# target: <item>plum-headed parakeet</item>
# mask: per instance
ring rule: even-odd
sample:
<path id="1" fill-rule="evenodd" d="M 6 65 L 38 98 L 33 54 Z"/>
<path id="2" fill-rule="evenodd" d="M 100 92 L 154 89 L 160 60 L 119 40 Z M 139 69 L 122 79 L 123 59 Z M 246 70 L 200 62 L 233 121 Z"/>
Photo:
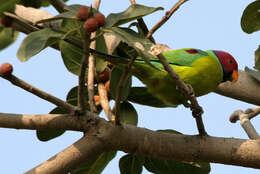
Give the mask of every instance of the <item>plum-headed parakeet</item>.
<path id="1" fill-rule="evenodd" d="M 215 90 L 218 85 L 222 82 L 229 81 L 235 82 L 238 78 L 238 65 L 236 61 L 229 53 L 222 51 L 218 51 L 212 50 L 204 51 L 197 49 L 179 49 L 181 50 L 168 51 L 162 53 L 165 57 L 173 69 L 184 82 L 192 86 L 195 92 L 195 96 L 201 96 L 206 94 Z M 164 69 L 162 64 L 155 57 L 151 60 L 151 64 L 157 68 L 155 68 L 145 62 L 145 61 L 138 57 L 132 66 L 131 73 L 144 83 L 146 86 L 147 84 L 148 91 L 166 104 L 174 107 L 181 104 L 188 102 L 178 89 L 174 81 Z M 124 68 L 129 59 L 121 59 L 117 57 L 103 57 L 108 61 L 120 68 Z"/>

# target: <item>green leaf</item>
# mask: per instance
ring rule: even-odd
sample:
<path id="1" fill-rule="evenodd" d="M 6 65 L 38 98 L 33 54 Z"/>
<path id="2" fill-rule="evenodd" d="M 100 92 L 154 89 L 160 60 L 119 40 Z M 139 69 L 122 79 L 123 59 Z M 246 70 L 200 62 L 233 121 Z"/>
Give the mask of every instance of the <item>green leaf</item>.
<path id="1" fill-rule="evenodd" d="M 260 1 L 258 0 L 254 2 L 253 2 L 247 6 L 243 13 L 241 20 L 241 26 L 243 31 L 249 34 L 259 30 L 260 28 Z"/>
<path id="2" fill-rule="evenodd" d="M 132 30 L 128 28 L 116 27 L 111 27 L 113 28 L 105 29 L 104 30 L 104 31 L 113 35 L 114 35 L 130 46 L 135 49 L 138 55 L 143 58 L 146 62 L 152 66 L 154 65 L 151 65 L 149 60 L 155 57 L 149 53 L 150 48 L 153 46 L 153 43 L 143 35 L 139 34 Z"/>
<path id="3" fill-rule="evenodd" d="M 254 68 L 258 70 L 260 70 L 260 58 L 259 60 L 260 56 L 260 45 L 257 50 L 255 52 L 255 64 Z"/>
<path id="4" fill-rule="evenodd" d="M 154 96 L 150 93 L 148 91 L 147 87 L 132 87 L 131 89 L 130 87 L 130 92 L 127 99 L 128 100 L 135 103 L 149 106 L 154 107 L 164 108 L 165 107 L 172 107 L 165 104 L 159 99 Z"/>
<path id="5" fill-rule="evenodd" d="M 123 72 L 122 70 L 115 67 L 115 68 L 112 69 L 110 77 L 110 93 L 112 98 L 115 99 L 116 97 L 118 84 L 119 84 L 121 76 L 122 76 Z M 126 83 L 124 84 L 121 96 L 121 97 L 120 101 L 121 100 L 125 101 L 126 100 L 129 93 L 132 81 L 131 75 L 126 81 Z"/>
<path id="6" fill-rule="evenodd" d="M 82 49 L 79 48 L 75 46 L 64 41 L 60 41 L 59 44 L 60 49 L 63 61 L 65 65 L 69 72 L 70 72 L 76 75 L 79 75 L 80 71 L 81 60 L 82 58 Z M 86 74 L 87 76 L 87 72 L 86 70 Z"/>
<path id="7" fill-rule="evenodd" d="M 146 169 L 150 172 L 158 174 L 208 174 L 210 171 L 210 167 L 209 163 L 191 162 L 181 162 L 173 160 L 166 160 L 151 158 L 146 157 L 145 160 L 144 165 Z"/>
<path id="8" fill-rule="evenodd" d="M 169 160 L 159 159 L 155 158 L 145 157 L 144 163 L 144 167 L 149 171 L 153 173 L 160 174 L 208 174 L 210 171 L 210 165 L 209 163 L 195 162 L 181 162 L 173 160 Z M 164 130 L 158 130 L 158 132 L 172 133 L 175 134 L 182 134 L 179 132 L 174 130 L 168 129 Z"/>
<path id="9" fill-rule="evenodd" d="M 30 33 L 23 41 L 19 48 L 17 53 L 17 57 L 23 62 L 26 61 L 33 56 L 37 54 L 44 49 L 49 46 L 52 45 L 62 39 L 65 33 L 63 32 L 48 28 L 47 28 L 34 32 Z"/>
<path id="10" fill-rule="evenodd" d="M 143 157 L 142 159 L 141 157 L 134 155 L 128 154 L 120 158 L 119 163 L 120 173 L 123 174 L 141 174 L 142 172 Z"/>
<path id="11" fill-rule="evenodd" d="M 47 0 L 41 0 L 42 2 L 42 7 L 46 7 L 50 5 L 49 1 Z M 67 2 L 69 0 L 64 0 L 62 1 Z"/>
<path id="12" fill-rule="evenodd" d="M 107 65 L 108 64 L 107 61 L 106 61 L 98 56 L 97 54 L 94 55 L 95 59 L 95 64 L 96 72 L 100 73 L 103 72 Z M 106 53 L 107 51 L 107 47 L 105 42 L 104 35 L 100 35 L 102 36 L 97 37 L 96 42 L 96 50 Z M 101 34 L 100 33 L 98 30 L 97 35 Z"/>
<path id="13" fill-rule="evenodd" d="M 78 86 L 74 87 L 68 92 L 66 99 L 67 102 L 75 106 L 77 105 L 78 100 L 77 96 L 78 98 Z M 88 91 L 87 87 L 83 87 L 85 88 L 84 93 L 85 91 L 84 96 L 86 101 L 88 101 Z"/>
<path id="14" fill-rule="evenodd" d="M 120 120 L 122 123 L 131 124 L 136 126 L 138 122 L 138 115 L 135 109 L 131 103 L 127 102 L 123 102 L 121 103 L 120 104 Z"/>
<path id="15" fill-rule="evenodd" d="M 259 83 L 260 81 L 260 71 L 258 71 L 251 69 L 246 66 L 245 69 L 246 72 L 251 76 L 257 80 L 258 80 Z"/>
<path id="16" fill-rule="evenodd" d="M 0 26 L 0 50 L 3 50 L 4 49 L 13 43 L 17 38 L 19 34 L 19 32 L 14 31 L 10 28 L 5 28 L 1 26 L 1 23 Z"/>
<path id="17" fill-rule="evenodd" d="M 20 0 L 20 4 L 21 4 L 26 7 L 40 8 L 42 4 L 42 0 Z"/>
<path id="18" fill-rule="evenodd" d="M 132 5 L 128 7 L 129 8 L 124 11 L 119 13 L 112 13 L 108 16 L 106 20 L 106 24 L 105 27 L 111 27 L 121 25 L 123 24 L 131 21 L 142 17 L 152 13 L 159 10 L 163 10 L 163 8 L 161 7 L 157 7 L 157 8 L 145 6 L 137 4 L 136 5 Z"/>
<path id="19" fill-rule="evenodd" d="M 41 141 L 48 141 L 57 137 L 61 135 L 66 131 L 64 130 L 37 130 L 36 132 L 37 138 Z M 50 114 L 65 114 L 67 113 L 66 110 L 65 110 L 61 108 L 57 107 L 51 111 Z"/>
<path id="20" fill-rule="evenodd" d="M 115 157 L 117 152 L 115 151 L 111 151 L 109 152 L 105 152 L 98 156 L 97 156 L 90 160 L 88 160 L 88 162 L 84 164 L 80 167 L 76 169 L 69 173 L 74 174 L 101 174 L 101 173 L 111 160 Z"/>
<path id="21" fill-rule="evenodd" d="M 15 5 L 15 4 L 19 2 L 19 0 L 0 0 L 0 5 L 1 3 L 0 8 L 0 16 L 2 16 L 3 12 L 8 11 L 12 11 L 14 9 Z"/>

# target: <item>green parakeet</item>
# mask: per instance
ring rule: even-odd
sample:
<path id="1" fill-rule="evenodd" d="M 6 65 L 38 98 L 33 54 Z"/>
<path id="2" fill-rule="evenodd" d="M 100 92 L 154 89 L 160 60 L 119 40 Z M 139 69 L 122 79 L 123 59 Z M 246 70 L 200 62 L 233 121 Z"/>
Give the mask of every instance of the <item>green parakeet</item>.
<path id="1" fill-rule="evenodd" d="M 236 61 L 229 53 L 222 51 L 218 51 L 212 50 L 204 51 L 197 49 L 182 49 L 178 50 L 164 52 L 162 53 L 170 64 L 173 69 L 178 75 L 186 84 L 190 84 L 193 88 L 196 96 L 201 96 L 209 93 L 215 90 L 218 85 L 222 82 L 229 81 L 237 82 L 238 76 L 238 65 Z M 153 67 L 140 58 L 137 58 L 132 67 L 131 71 L 132 75 L 136 76 L 140 80 L 146 85 L 147 85 L 148 91 L 166 104 L 174 107 L 180 104 L 188 102 L 178 89 L 173 79 L 170 77 L 156 57 L 151 60 L 151 64 L 155 66 L 156 68 Z M 129 59 L 120 58 L 116 57 L 108 57 L 104 56 L 105 59 L 120 68 L 124 68 L 127 63 Z"/>

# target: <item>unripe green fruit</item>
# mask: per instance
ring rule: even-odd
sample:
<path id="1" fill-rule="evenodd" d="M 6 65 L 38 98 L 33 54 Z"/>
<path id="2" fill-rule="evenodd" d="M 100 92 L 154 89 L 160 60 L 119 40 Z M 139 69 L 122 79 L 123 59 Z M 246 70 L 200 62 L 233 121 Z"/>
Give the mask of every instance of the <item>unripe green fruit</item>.
<path id="1" fill-rule="evenodd" d="M 3 63 L 0 68 L 0 72 L 3 76 L 7 76 L 11 75 L 11 74 L 13 70 L 13 68 L 11 64 L 9 63 Z"/>
<path id="2" fill-rule="evenodd" d="M 101 13 L 96 13 L 94 16 L 94 17 L 98 23 L 98 27 L 103 27 L 105 24 L 106 20 L 105 16 Z"/>
<path id="3" fill-rule="evenodd" d="M 93 18 L 89 18 L 91 19 L 86 19 L 88 20 L 84 23 L 84 27 L 85 31 L 89 32 L 90 33 L 96 31 L 98 28 L 98 22 Z"/>
<path id="4" fill-rule="evenodd" d="M 89 7 L 85 6 L 81 6 L 78 11 L 77 15 L 77 19 L 81 21 L 84 21 L 88 19 L 89 13 Z"/>

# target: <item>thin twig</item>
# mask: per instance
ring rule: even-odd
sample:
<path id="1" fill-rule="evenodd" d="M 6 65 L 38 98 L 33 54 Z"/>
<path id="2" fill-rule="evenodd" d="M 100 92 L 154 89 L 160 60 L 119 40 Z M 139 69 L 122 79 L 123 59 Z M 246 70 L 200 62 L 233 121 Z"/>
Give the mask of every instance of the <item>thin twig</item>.
<path id="1" fill-rule="evenodd" d="M 49 102 L 55 104 L 55 105 L 65 109 L 70 113 L 72 113 L 76 111 L 76 108 L 72 105 L 56 97 L 52 96 L 52 95 L 41 90 L 31 85 L 24 81 L 13 75 L 3 76 L 1 73 L 0 76 L 1 77 L 11 82 L 12 84 L 21 88 Z"/>
<path id="2" fill-rule="evenodd" d="M 51 5 L 60 13 L 64 12 L 65 11 L 64 8 L 66 6 L 63 0 L 47 0 L 51 3 L 49 4 L 53 4 Z"/>
<path id="3" fill-rule="evenodd" d="M 233 113 L 230 117 L 230 122 L 234 123 L 238 120 L 240 120 L 240 123 L 244 130 L 247 134 L 250 139 L 258 139 L 259 137 L 259 135 L 252 124 L 251 123 L 250 119 L 251 119 L 256 116 L 260 113 L 260 107 L 258 107 L 251 109 L 247 109 L 246 111 L 238 110 Z"/>
<path id="4" fill-rule="evenodd" d="M 85 38 L 83 44 L 83 54 L 81 63 L 80 68 L 80 73 L 78 79 L 79 83 L 78 92 L 78 104 L 79 110 L 82 114 L 83 113 L 86 111 L 86 103 L 84 95 L 85 94 L 84 89 L 85 91 L 85 78 L 88 61 L 89 55 L 90 36 L 90 34 L 86 32 L 84 35 L 85 35 Z"/>
<path id="5" fill-rule="evenodd" d="M 201 116 L 203 112 L 202 108 L 201 107 L 198 103 L 193 90 L 192 87 L 185 84 L 173 70 L 166 59 L 162 54 L 159 54 L 157 55 L 160 61 L 163 65 L 165 70 L 167 71 L 171 78 L 175 81 L 178 88 L 184 96 L 186 98 L 191 101 L 191 105 L 190 107 L 192 111 L 192 114 L 196 120 L 197 125 L 198 129 L 200 135 L 206 135 L 206 133 L 203 122 Z"/>
<path id="6" fill-rule="evenodd" d="M 94 86 L 95 68 L 95 59 L 93 55 L 90 55 L 88 59 L 88 80 L 87 78 L 88 93 L 90 109 L 93 112 L 97 112 L 97 110 L 94 99 Z M 98 10 L 101 2 L 101 0 L 95 0 L 94 3 L 94 7 L 97 11 Z M 89 48 L 96 49 L 96 41 L 92 41 Z M 92 32 L 94 33 L 91 33 L 91 38 L 95 38 L 96 36 L 96 32 Z"/>
<path id="7" fill-rule="evenodd" d="M 117 87 L 117 91 L 116 96 L 114 108 L 115 108 L 115 121 L 116 125 L 120 125 L 120 102 L 122 94 L 122 91 L 125 83 L 129 76 L 131 68 L 136 58 L 137 57 L 132 57 L 130 60 L 130 61 L 125 69 L 125 70 L 120 79 L 119 83 Z"/>
<path id="8" fill-rule="evenodd" d="M 153 33 L 163 25 L 172 15 L 176 10 L 178 10 L 179 7 L 187 1 L 189 0 L 180 0 L 169 10 L 171 11 L 166 12 L 166 15 L 164 16 L 163 17 L 158 23 L 154 25 L 150 31 L 148 33 L 146 37 L 149 38 L 151 37 Z"/>
<path id="9" fill-rule="evenodd" d="M 108 120 L 112 120 L 113 121 L 115 119 L 110 107 L 109 102 L 107 95 L 107 92 L 104 84 L 103 83 L 99 83 L 98 86 L 98 90 L 100 98 L 100 103 L 108 119 Z"/>
<path id="10" fill-rule="evenodd" d="M 143 19 L 144 18 L 140 18 L 138 19 L 137 19 L 139 27 L 141 28 L 144 35 L 147 35 L 149 31 Z M 136 4 L 136 1 L 134 0 L 130 0 L 131 4 L 134 5 Z M 151 36 L 149 39 L 154 43 L 155 43 L 155 39 Z"/>

